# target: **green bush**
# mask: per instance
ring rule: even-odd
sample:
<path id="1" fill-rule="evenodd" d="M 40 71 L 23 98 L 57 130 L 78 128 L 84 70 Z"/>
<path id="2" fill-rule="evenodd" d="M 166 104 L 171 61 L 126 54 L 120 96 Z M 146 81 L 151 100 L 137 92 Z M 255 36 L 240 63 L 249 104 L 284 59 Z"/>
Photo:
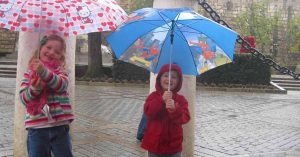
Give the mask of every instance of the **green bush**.
<path id="1" fill-rule="evenodd" d="M 113 67 L 112 68 L 112 75 L 114 80 L 118 79 L 121 80 L 125 80 L 123 79 L 130 80 L 139 80 L 144 81 L 149 80 L 150 76 L 150 72 L 147 70 L 135 65 L 123 61 L 119 61 L 119 60 L 115 62 Z"/>
<path id="2" fill-rule="evenodd" d="M 271 70 L 269 66 L 265 64 L 260 60 L 250 54 L 234 55 L 234 60 L 232 63 L 223 65 L 208 71 L 197 77 L 197 82 L 210 84 L 214 83 L 215 84 L 253 84 L 268 85 L 270 81 Z M 117 61 L 113 67 L 103 67 L 105 75 L 109 77 L 113 78 L 113 80 L 135 80 L 148 81 L 151 74 L 147 70 L 132 64 L 121 61 Z M 80 77 L 84 75 L 87 68 L 86 64 L 83 66 L 81 65 L 76 65 L 75 73 L 76 77 Z"/>
<path id="3" fill-rule="evenodd" d="M 237 54 L 234 56 L 234 60 L 232 63 L 226 64 L 208 71 L 199 76 L 197 79 L 198 82 L 210 84 L 212 83 L 219 84 L 265 84 L 265 85 L 269 84 L 270 80 L 271 71 L 269 66 L 250 54 Z"/>

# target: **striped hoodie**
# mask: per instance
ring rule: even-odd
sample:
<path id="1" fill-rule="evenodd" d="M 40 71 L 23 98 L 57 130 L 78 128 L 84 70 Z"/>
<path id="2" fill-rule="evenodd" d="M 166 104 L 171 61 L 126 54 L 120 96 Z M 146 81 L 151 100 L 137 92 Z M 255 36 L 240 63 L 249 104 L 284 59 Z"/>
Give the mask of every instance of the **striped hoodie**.
<path id="1" fill-rule="evenodd" d="M 70 103 L 69 96 L 67 91 L 68 85 L 68 75 L 60 70 L 59 68 L 52 70 L 45 68 L 44 72 L 40 76 L 44 83 L 46 84 L 44 90 L 46 89 L 46 92 L 32 87 L 29 82 L 32 71 L 29 70 L 24 73 L 24 77 L 21 82 L 20 93 L 19 91 L 21 101 L 27 109 L 25 117 L 25 128 L 40 128 L 59 125 L 60 124 L 70 124 L 74 117 L 72 110 L 72 106 Z M 46 93 L 45 100 L 48 105 L 50 109 L 50 113 L 55 122 L 49 122 L 47 116 L 41 112 L 34 114 L 28 111 L 28 105 L 33 102 L 40 102 L 41 96 L 42 98 L 43 93 Z M 41 106 L 40 104 L 35 106 Z"/>

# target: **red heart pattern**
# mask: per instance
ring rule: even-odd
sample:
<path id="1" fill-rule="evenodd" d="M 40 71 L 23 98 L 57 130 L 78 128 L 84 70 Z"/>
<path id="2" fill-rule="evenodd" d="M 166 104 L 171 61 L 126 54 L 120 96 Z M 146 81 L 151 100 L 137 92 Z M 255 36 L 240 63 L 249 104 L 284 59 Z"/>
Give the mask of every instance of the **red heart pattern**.
<path id="1" fill-rule="evenodd" d="M 60 0 L 49 0 L 41 2 L 40 0 L 16 0 L 14 3 L 12 8 L 7 12 L 5 12 L 5 16 L 0 18 L 0 27 L 9 29 L 11 30 L 20 31 L 49 32 L 66 36 L 83 34 L 91 32 L 100 31 L 110 31 L 115 30 L 116 26 L 120 24 L 127 19 L 127 15 L 123 9 L 113 0 L 108 0 L 96 1 L 92 2 L 87 0 L 78 0 L 74 1 Z"/>
<path id="2" fill-rule="evenodd" d="M 23 31 L 27 31 L 27 27 L 21 27 L 22 32 Z"/>
<path id="3" fill-rule="evenodd" d="M 37 28 L 39 28 L 39 23 L 34 23 L 34 27 Z"/>

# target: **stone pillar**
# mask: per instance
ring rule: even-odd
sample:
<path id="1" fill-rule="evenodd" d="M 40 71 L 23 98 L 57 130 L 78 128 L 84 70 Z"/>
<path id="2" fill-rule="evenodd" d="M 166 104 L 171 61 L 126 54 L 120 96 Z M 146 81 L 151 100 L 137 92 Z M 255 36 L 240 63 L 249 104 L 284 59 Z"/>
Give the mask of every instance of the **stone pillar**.
<path id="1" fill-rule="evenodd" d="M 15 95 L 15 103 L 14 126 L 14 157 L 24 157 L 28 156 L 27 153 L 27 143 L 26 145 L 27 132 L 25 129 L 24 123 L 25 109 L 19 98 L 20 83 L 23 76 L 23 74 L 26 69 L 29 60 L 33 54 L 38 45 L 40 36 L 43 36 L 36 33 L 20 32 L 19 35 L 18 57 L 17 64 L 16 90 Z M 66 66 L 70 72 L 69 76 L 70 80 L 69 89 L 71 102 L 74 104 L 75 77 L 75 51 L 76 37 L 71 37 L 69 38 L 65 38 L 67 46 L 66 59 Z"/>
<path id="2" fill-rule="evenodd" d="M 195 8 L 193 7 L 198 7 L 198 5 L 196 1 L 192 0 L 154 0 L 153 4 L 153 8 L 173 8 L 186 7 Z"/>
<path id="3" fill-rule="evenodd" d="M 184 130 L 183 152 L 183 157 L 193 157 L 194 155 L 194 150 L 195 130 L 195 106 L 196 86 L 196 77 L 194 76 L 190 76 L 184 75 L 183 77 L 183 81 L 182 88 L 179 93 L 185 96 L 189 103 L 189 112 L 190 110 L 191 119 L 189 123 L 183 126 Z M 153 8 L 168 8 L 187 7 L 191 7 L 191 8 L 195 6 L 197 7 L 197 3 L 195 1 L 187 0 L 154 0 Z M 151 73 L 150 78 L 150 92 L 155 91 L 156 74 Z"/>
<path id="4" fill-rule="evenodd" d="M 300 74 L 300 64 L 298 64 L 297 66 L 296 64 L 295 73 Z"/>

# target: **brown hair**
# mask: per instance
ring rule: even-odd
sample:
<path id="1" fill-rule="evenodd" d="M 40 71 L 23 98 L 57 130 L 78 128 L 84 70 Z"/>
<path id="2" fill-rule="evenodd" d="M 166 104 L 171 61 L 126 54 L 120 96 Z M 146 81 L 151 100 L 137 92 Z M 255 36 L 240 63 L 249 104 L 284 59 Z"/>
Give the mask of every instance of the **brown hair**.
<path id="1" fill-rule="evenodd" d="M 37 50 L 35 50 L 34 54 L 30 60 L 29 59 L 29 63 L 35 58 L 39 58 L 39 54 L 42 47 L 43 46 L 49 41 L 51 40 L 55 40 L 60 42 L 62 46 L 62 53 L 63 53 L 61 61 L 62 61 L 62 67 L 66 66 L 65 65 L 65 61 L 66 45 L 65 40 L 61 37 L 57 35 L 53 34 L 52 35 L 44 36 L 40 41 L 39 46 Z"/>

